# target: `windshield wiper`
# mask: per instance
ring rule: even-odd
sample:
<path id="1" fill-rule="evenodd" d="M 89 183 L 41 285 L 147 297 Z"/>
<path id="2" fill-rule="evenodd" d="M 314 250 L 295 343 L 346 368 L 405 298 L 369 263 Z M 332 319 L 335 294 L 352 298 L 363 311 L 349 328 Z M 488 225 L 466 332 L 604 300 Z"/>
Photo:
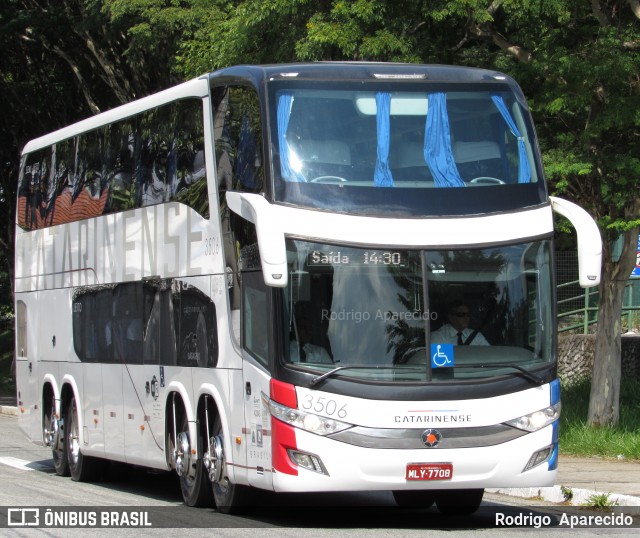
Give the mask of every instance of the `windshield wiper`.
<path id="1" fill-rule="evenodd" d="M 545 384 L 545 380 L 532 373 L 528 371 L 522 367 L 514 364 L 508 363 L 489 363 L 485 364 L 468 364 L 460 365 L 453 368 L 511 368 L 517 371 L 523 377 L 539 386 Z"/>
<path id="2" fill-rule="evenodd" d="M 455 368 L 510 368 L 517 371 L 515 372 L 538 386 L 545 384 L 545 380 L 517 365 L 509 363 L 487 363 L 485 364 L 466 364 L 452 367 Z M 351 369 L 398 370 L 399 366 L 369 366 L 356 365 L 352 366 L 339 366 L 321 375 L 314 378 L 310 381 L 309 386 L 312 387 L 331 377 L 336 373 L 342 370 Z M 419 366 L 413 367 L 400 367 L 404 371 L 411 370 L 418 371 L 422 371 L 425 369 Z"/>
<path id="3" fill-rule="evenodd" d="M 393 366 L 371 366 L 355 365 L 353 366 L 339 366 L 321 375 L 316 377 L 310 381 L 309 385 L 314 386 L 328 378 L 332 376 L 339 371 L 347 369 L 360 369 L 389 370 L 387 369 L 395 370 L 399 369 L 397 365 Z M 403 367 L 402 370 L 405 371 L 409 369 L 423 371 L 425 368 L 417 367 L 413 367 L 407 368 Z"/>

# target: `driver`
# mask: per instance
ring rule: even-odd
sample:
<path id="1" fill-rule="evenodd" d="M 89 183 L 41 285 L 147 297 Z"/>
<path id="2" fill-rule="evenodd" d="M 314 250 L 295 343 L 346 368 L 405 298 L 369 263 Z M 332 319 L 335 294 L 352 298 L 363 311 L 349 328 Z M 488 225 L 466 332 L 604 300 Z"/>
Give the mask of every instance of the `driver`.
<path id="1" fill-rule="evenodd" d="M 431 334 L 431 341 L 434 343 L 461 345 L 482 345 L 486 346 L 490 345 L 484 336 L 480 332 L 469 327 L 470 317 L 470 310 L 467 304 L 459 300 L 451 303 L 447 309 L 447 314 L 448 322 L 439 329 L 435 331 Z"/>

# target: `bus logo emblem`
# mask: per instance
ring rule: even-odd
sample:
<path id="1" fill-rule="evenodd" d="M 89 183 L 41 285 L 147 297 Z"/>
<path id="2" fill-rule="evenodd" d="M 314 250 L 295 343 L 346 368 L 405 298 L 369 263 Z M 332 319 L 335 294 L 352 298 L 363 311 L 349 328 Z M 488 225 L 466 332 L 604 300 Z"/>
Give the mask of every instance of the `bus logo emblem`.
<path id="1" fill-rule="evenodd" d="M 438 430 L 432 429 L 427 429 L 422 433 L 421 438 L 424 445 L 429 448 L 433 448 L 437 446 L 440 442 L 442 438 L 442 434 Z"/>

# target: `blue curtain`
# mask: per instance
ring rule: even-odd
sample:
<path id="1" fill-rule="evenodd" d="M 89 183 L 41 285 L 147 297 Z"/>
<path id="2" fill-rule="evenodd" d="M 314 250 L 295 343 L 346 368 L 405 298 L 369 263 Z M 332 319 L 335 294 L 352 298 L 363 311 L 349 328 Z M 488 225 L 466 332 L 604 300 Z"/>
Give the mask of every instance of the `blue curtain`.
<path id="1" fill-rule="evenodd" d="M 428 93 L 428 111 L 426 121 L 424 148 L 424 158 L 432 174 L 436 187 L 464 187 L 465 183 L 460 176 L 453 156 L 450 135 L 450 129 L 446 104 L 446 94 L 442 92 Z"/>
<path id="2" fill-rule="evenodd" d="M 281 176 L 284 181 L 301 182 L 305 181 L 304 177 L 298 172 L 291 168 L 290 159 L 290 150 L 286 136 L 289 123 L 291 109 L 293 101 L 293 96 L 289 93 L 281 93 L 278 99 L 277 117 L 278 127 L 278 141 L 280 152 L 280 160 Z"/>
<path id="3" fill-rule="evenodd" d="M 521 135 L 502 97 L 498 95 L 492 95 L 492 100 L 510 129 L 512 133 L 518 140 L 519 161 L 518 182 L 521 183 L 526 183 L 530 182 L 531 176 L 530 166 L 526 150 L 524 139 Z"/>
<path id="4" fill-rule="evenodd" d="M 376 105 L 377 111 L 376 115 L 377 137 L 377 159 L 374 174 L 374 186 L 379 187 L 392 187 L 394 183 L 391 171 L 389 167 L 390 126 L 390 107 L 391 95 L 387 92 L 378 92 L 376 95 Z"/>

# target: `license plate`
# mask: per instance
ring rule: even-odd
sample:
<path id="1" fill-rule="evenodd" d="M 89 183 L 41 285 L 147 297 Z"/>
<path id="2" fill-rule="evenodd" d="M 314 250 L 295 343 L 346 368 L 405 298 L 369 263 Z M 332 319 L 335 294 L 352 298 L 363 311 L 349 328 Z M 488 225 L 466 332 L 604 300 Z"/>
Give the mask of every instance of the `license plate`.
<path id="1" fill-rule="evenodd" d="M 453 473 L 453 465 L 450 463 L 412 463 L 407 464 L 406 473 L 406 480 L 420 481 L 437 480 L 451 480 Z"/>

